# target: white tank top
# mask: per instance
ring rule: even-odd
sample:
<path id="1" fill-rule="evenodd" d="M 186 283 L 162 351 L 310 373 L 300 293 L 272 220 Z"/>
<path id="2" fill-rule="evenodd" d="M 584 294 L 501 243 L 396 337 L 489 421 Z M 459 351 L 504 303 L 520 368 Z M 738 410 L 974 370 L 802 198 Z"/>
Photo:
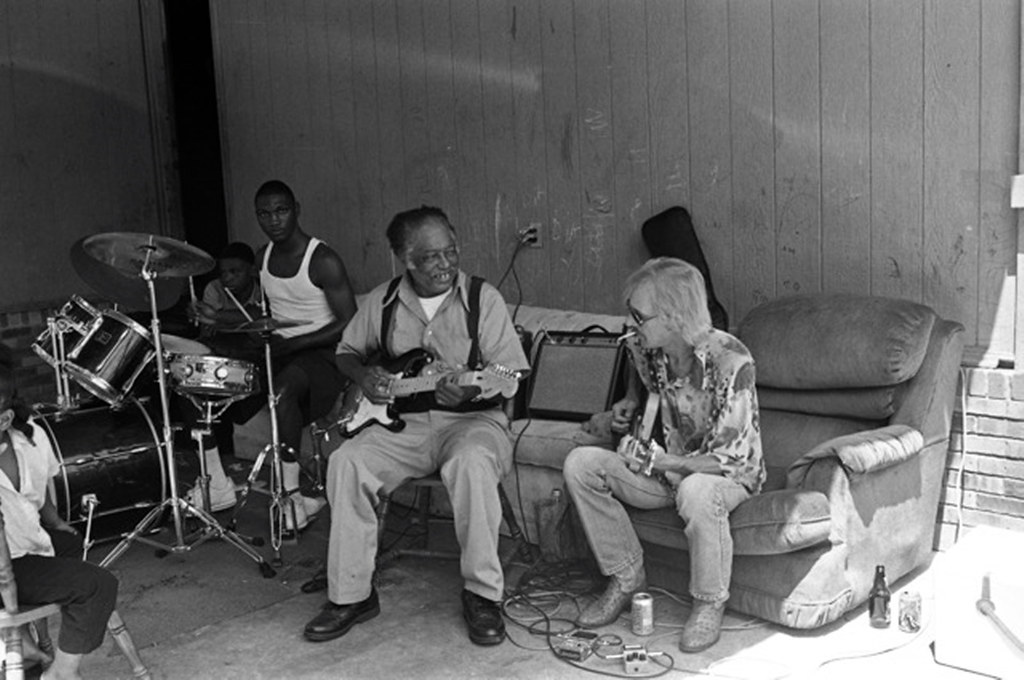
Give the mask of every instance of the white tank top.
<path id="1" fill-rule="evenodd" d="M 297 272 L 292 278 L 282 278 L 270 274 L 268 265 L 273 243 L 269 244 L 265 252 L 260 272 L 260 282 L 271 309 L 271 315 L 277 319 L 310 321 L 310 324 L 278 330 L 279 334 L 284 337 L 293 337 L 314 332 L 334 321 L 335 317 L 328 303 L 325 293 L 313 283 L 309 276 L 309 266 L 314 251 L 322 241 L 316 238 L 311 238 Z"/>

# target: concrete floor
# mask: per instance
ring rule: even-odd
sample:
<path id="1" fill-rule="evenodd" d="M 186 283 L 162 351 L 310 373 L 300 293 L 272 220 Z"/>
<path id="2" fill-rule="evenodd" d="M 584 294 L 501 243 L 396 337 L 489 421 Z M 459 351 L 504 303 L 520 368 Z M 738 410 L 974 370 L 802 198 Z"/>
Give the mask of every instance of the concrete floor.
<path id="1" fill-rule="evenodd" d="M 544 636 L 527 631 L 527 625 L 543 631 L 538 610 L 555 619 L 554 629 L 563 630 L 576 611 L 575 602 L 560 589 L 586 589 L 587 578 L 564 579 L 564 569 L 547 569 L 548 580 L 535 583 L 547 596 L 533 601 L 539 609 L 515 604 L 509 608 L 509 640 L 497 647 L 481 648 L 468 641 L 458 601 L 462 585 L 456 561 L 406 557 L 391 562 L 378 573 L 382 614 L 335 641 L 315 644 L 304 641 L 300 631 L 324 601 L 323 594 L 304 595 L 299 588 L 322 564 L 327 538 L 327 518 L 324 514 L 295 543 L 282 545 L 282 562 L 273 578 L 264 578 L 253 561 L 223 541 L 213 540 L 188 550 L 157 558 L 151 546 L 136 541 L 112 566 L 120 579 L 119 610 L 154 678 L 568 678 L 590 677 L 596 672 L 626 677 L 622 659 L 589 658 L 578 668 L 551 654 Z M 654 663 L 673 664 L 676 671 L 716 678 L 891 678 L 917 673 L 933 679 L 981 677 L 935 664 L 929 645 L 934 636 L 929 624 L 917 635 L 869 628 L 863 607 L 834 624 L 812 632 L 791 631 L 729 613 L 721 642 L 700 655 L 683 655 L 676 648 L 679 629 L 689 608 L 666 593 L 655 592 L 655 634 L 644 639 L 631 633 L 627 616 L 601 632 L 661 654 L 640 675 L 653 675 L 664 669 Z M 83 676 L 113 680 L 131 677 L 129 665 L 109 639 L 83 662 Z M 267 537 L 267 496 L 254 494 L 239 518 L 240 531 Z M 925 594 L 925 621 L 930 624 L 931 578 L 926 570 L 911 583 Z M 518 562 L 511 567 L 507 586 L 514 587 L 528 566 Z M 236 461 L 232 473 L 239 481 L 249 472 L 249 461 Z M 96 546 L 90 558 L 97 562 L 115 543 Z M 433 531 L 441 542 L 452 542 L 443 525 Z M 399 516 L 387 540 L 394 540 L 403 520 Z M 602 653 L 606 656 L 622 652 L 619 646 L 607 646 Z M 173 544 L 168 529 L 153 537 Z M 258 550 L 270 561 L 274 552 L 266 545 Z"/>

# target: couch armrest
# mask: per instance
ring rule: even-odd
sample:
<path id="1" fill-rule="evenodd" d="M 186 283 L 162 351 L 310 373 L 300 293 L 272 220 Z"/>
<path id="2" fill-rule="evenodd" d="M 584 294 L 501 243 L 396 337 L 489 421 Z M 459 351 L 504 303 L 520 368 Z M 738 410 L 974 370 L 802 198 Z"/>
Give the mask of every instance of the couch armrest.
<path id="1" fill-rule="evenodd" d="M 787 488 L 800 488 L 811 465 L 817 460 L 825 458 L 836 458 L 848 473 L 865 473 L 894 465 L 919 453 L 924 448 L 924 438 L 921 432 L 906 425 L 891 425 L 884 427 L 834 438 L 817 446 L 796 460 L 787 470 Z"/>

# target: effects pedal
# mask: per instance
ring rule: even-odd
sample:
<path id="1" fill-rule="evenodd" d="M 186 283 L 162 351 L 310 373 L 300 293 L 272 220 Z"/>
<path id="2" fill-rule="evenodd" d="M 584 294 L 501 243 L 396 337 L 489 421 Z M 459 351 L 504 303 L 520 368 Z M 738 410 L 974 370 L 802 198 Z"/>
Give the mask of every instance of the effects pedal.
<path id="1" fill-rule="evenodd" d="M 552 646 L 557 656 L 581 663 L 593 653 L 593 646 L 598 637 L 596 633 L 580 630 L 567 634 L 559 634 L 554 637 Z"/>

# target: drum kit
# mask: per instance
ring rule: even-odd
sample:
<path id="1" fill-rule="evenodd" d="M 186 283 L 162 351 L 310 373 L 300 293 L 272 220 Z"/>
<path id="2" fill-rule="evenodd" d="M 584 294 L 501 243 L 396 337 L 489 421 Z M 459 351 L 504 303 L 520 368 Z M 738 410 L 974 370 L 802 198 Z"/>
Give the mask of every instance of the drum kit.
<path id="1" fill-rule="evenodd" d="M 98 513 L 99 520 L 145 514 L 99 564 L 109 566 L 137 541 L 157 547 L 159 553 L 187 552 L 214 537 L 224 540 L 255 561 L 264 577 L 273 577 L 275 571 L 255 548 L 263 542 L 234 532 L 237 511 L 226 528 L 210 512 L 208 480 L 202 438 L 230 405 L 258 392 L 257 370 L 252 362 L 207 354 L 203 345 L 161 333 L 159 311 L 172 305 L 183 288 L 177 282 L 212 271 L 216 262 L 202 250 L 172 238 L 133 232 L 120 232 L 87 236 L 72 247 L 72 263 L 84 280 L 114 301 L 139 312 L 146 301 L 151 321 L 148 329 L 117 309 L 100 309 L 76 294 L 53 314 L 31 348 L 53 368 L 57 395 L 56 408 L 37 408 L 35 420 L 45 430 L 62 465 L 56 486 L 58 511 L 69 521 L 87 521 L 86 548 L 88 552 L 96 505 L 113 504 L 118 508 Z M 255 335 L 263 339 L 272 442 L 260 453 L 238 507 L 242 505 L 267 454 L 272 454 L 270 524 L 275 564 L 279 564 L 283 520 L 289 509 L 294 522 L 294 508 L 281 483 L 281 462 L 270 341 L 273 331 L 302 323 L 272 319 L 264 308 L 264 316 L 222 331 Z M 199 427 L 191 432 L 199 450 L 202 508 L 179 493 L 170 410 L 171 389 L 188 400 L 200 412 Z M 133 391 L 141 376 L 155 371 L 159 410 L 156 420 Z M 170 510 L 175 540 L 169 544 L 150 538 Z M 72 383 L 108 405 L 81 404 Z M 198 520 L 199 529 L 186 534 L 184 519 Z"/>

